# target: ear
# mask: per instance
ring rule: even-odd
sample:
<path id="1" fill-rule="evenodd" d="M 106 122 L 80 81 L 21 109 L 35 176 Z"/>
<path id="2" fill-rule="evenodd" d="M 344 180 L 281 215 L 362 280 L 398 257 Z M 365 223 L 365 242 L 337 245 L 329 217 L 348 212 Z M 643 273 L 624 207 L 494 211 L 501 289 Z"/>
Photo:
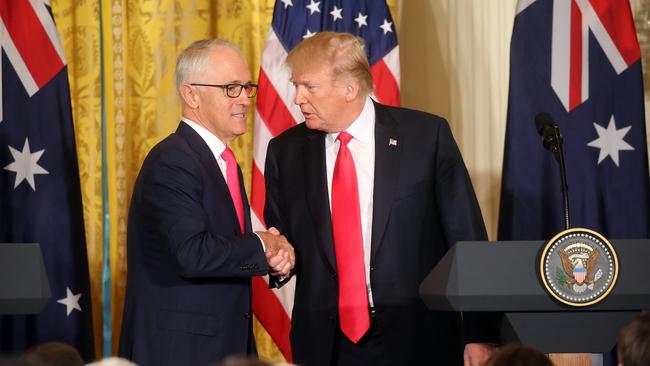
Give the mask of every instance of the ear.
<path id="1" fill-rule="evenodd" d="M 185 104 L 189 107 L 193 109 L 198 108 L 199 104 L 199 98 L 194 88 L 187 84 L 184 84 L 180 86 L 179 92 Z"/>
<path id="2" fill-rule="evenodd" d="M 359 92 L 360 88 L 359 84 L 356 80 L 350 79 L 348 83 L 345 87 L 345 92 L 344 90 L 346 102 L 350 102 L 356 100 L 359 95 Z"/>

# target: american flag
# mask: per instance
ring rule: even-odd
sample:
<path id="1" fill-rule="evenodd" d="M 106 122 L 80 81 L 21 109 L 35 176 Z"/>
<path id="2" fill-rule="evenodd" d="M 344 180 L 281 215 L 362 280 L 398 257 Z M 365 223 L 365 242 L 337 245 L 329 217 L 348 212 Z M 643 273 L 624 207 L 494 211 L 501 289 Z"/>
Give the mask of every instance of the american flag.
<path id="1" fill-rule="evenodd" d="M 93 349 L 89 284 L 80 187 L 71 110 L 66 62 L 48 2 L 41 0 L 2 0 L 0 4 L 0 45 L 2 57 L 0 67 L 0 243 L 40 243 L 53 296 L 39 315 L 0 315 L 0 352 L 14 352 L 44 341 L 61 341 L 77 347 L 87 361 L 93 360 Z"/>
<path id="2" fill-rule="evenodd" d="M 265 156 L 269 140 L 291 126 L 305 121 L 299 109 L 293 102 L 296 91 L 290 81 L 290 71 L 285 63 L 288 52 L 303 39 L 321 31 L 348 32 L 364 38 L 375 86 L 374 97 L 379 102 L 390 105 L 399 105 L 399 50 L 394 23 L 385 0 L 320 0 L 276 0 L 272 24 L 268 33 L 258 80 L 259 86 L 254 125 L 254 160 L 252 170 L 252 181 L 251 202 L 253 226 L 256 231 L 264 229 L 263 213 L 265 196 L 264 175 Z M 255 315 L 270 335 L 286 359 L 291 362 L 289 335 L 295 283 L 295 278 L 280 290 L 269 290 L 267 280 L 258 277 L 253 280 L 253 308 Z"/>

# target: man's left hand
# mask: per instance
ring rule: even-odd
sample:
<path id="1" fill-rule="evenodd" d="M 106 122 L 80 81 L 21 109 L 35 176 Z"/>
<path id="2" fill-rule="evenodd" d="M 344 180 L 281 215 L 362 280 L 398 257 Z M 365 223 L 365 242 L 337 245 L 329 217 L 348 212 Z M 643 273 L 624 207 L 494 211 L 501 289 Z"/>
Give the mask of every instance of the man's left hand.
<path id="1" fill-rule="evenodd" d="M 465 345 L 464 352 L 464 366 L 483 366 L 487 361 L 492 354 L 496 349 L 494 345 L 483 343 L 469 343 Z"/>

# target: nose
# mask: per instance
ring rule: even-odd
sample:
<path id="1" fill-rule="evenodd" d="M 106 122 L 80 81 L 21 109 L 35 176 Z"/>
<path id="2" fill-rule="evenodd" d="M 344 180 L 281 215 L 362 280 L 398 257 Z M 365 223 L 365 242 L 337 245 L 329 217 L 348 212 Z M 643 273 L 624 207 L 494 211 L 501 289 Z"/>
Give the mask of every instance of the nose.
<path id="1" fill-rule="evenodd" d="M 248 96 L 248 95 L 245 90 L 242 90 L 241 94 L 237 98 L 237 103 L 241 105 L 247 106 L 250 105 L 250 99 Z"/>
<path id="2" fill-rule="evenodd" d="M 297 86 L 296 89 L 296 94 L 294 100 L 294 104 L 299 105 L 303 104 L 305 103 L 305 99 L 304 95 L 303 88 L 302 86 Z"/>

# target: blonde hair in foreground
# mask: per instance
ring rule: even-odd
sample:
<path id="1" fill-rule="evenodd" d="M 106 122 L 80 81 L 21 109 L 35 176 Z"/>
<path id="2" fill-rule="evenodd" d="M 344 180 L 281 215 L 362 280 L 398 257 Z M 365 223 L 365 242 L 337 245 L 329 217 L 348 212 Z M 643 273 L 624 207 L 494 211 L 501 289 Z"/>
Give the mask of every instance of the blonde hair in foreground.
<path id="1" fill-rule="evenodd" d="M 302 41 L 289 53 L 286 61 L 293 72 L 299 72 L 311 67 L 323 65 L 331 65 L 332 77 L 335 82 L 351 79 L 355 80 L 359 83 L 360 93 L 364 97 L 372 92 L 374 88 L 368 60 L 364 48 L 364 40 L 349 33 L 325 32 L 320 32 Z"/>

